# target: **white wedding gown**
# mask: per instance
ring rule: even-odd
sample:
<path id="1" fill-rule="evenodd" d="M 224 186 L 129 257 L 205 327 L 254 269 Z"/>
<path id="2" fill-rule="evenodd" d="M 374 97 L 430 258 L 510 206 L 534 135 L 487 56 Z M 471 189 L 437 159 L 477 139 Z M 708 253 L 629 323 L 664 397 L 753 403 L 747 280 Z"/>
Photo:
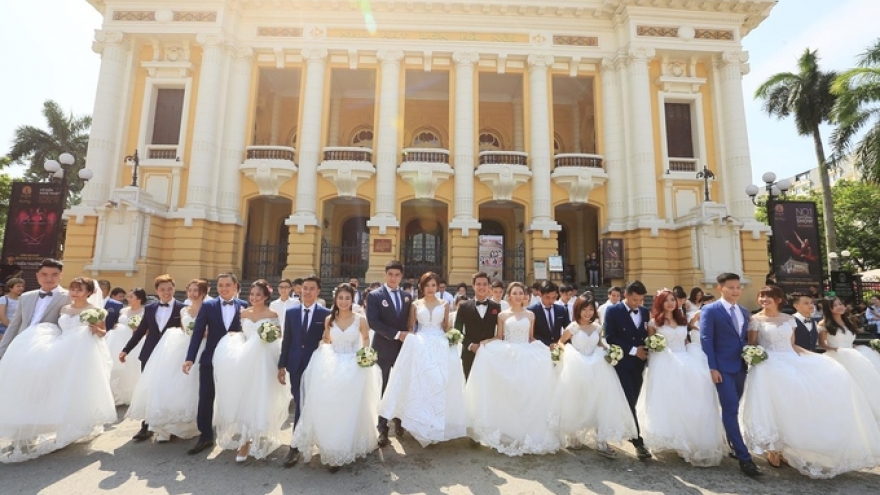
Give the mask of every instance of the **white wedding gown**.
<path id="1" fill-rule="evenodd" d="M 663 352 L 650 352 L 644 385 L 637 404 L 637 411 L 645 445 L 654 452 L 673 451 L 690 464 L 703 467 L 719 465 L 728 449 L 724 435 L 716 389 L 711 377 L 706 356 L 698 345 L 686 345 L 687 327 L 663 325 L 655 332 L 666 337 L 667 347 Z"/>
<path id="2" fill-rule="evenodd" d="M 321 463 L 330 466 L 342 466 L 353 462 L 359 457 L 364 457 L 378 447 L 378 433 L 376 427 L 381 390 L 381 372 L 378 365 L 364 368 L 357 365 L 356 352 L 363 346 L 360 330 L 361 315 L 355 314 L 354 322 L 345 329 L 341 329 L 335 321 L 330 328 L 331 345 L 322 343 L 314 353 L 303 376 L 301 397 L 303 405 L 300 419 L 294 429 L 292 445 L 301 451 L 307 463 L 313 455 L 320 455 Z"/>
<path id="3" fill-rule="evenodd" d="M 539 341 L 529 342 L 530 321 L 525 317 L 518 321 L 514 315 L 504 322 L 504 341 L 494 340 L 478 349 L 470 376 L 465 387 L 465 396 L 469 435 L 476 441 L 509 456 L 551 453 L 560 448 L 559 441 L 548 420 L 557 376 L 548 347 Z"/>
<path id="4" fill-rule="evenodd" d="M 28 328 L 13 341 L 0 363 L 0 462 L 7 463 L 31 459 L 62 448 L 74 442 L 87 440 L 103 431 L 103 425 L 117 421 L 116 409 L 109 383 L 111 365 L 110 356 L 103 338 L 93 335 L 87 325 L 80 323 L 78 315 L 61 314 L 58 324 L 42 323 Z"/>
<path id="5" fill-rule="evenodd" d="M 877 372 L 880 373 L 880 353 L 868 345 L 861 345 L 854 348 L 869 360 L 874 367 Z"/>
<path id="6" fill-rule="evenodd" d="M 416 316 L 419 325 L 417 332 L 408 336 L 404 342 L 401 351 L 391 372 L 388 384 L 379 407 L 379 415 L 385 418 L 399 418 L 403 426 L 422 446 L 466 436 L 466 424 L 464 400 L 464 377 L 460 355 L 462 345 L 450 346 L 442 326 L 447 304 L 443 303 L 430 310 L 422 304 L 417 307 Z"/>
<path id="7" fill-rule="evenodd" d="M 827 351 L 824 355 L 837 361 L 846 369 L 867 400 L 876 419 L 880 425 L 880 374 L 874 367 L 870 359 L 853 347 L 855 334 L 848 330 L 840 330 L 834 335 L 827 333 L 827 341 L 830 346 L 838 349 L 833 351 Z M 874 355 L 879 353 L 868 348 Z"/>
<path id="8" fill-rule="evenodd" d="M 555 430 L 563 447 L 578 447 L 584 445 L 597 449 L 599 443 L 618 443 L 639 436 L 622 388 L 612 365 L 605 361 L 605 350 L 599 346 L 601 329 L 598 324 L 592 324 L 584 330 L 575 322 L 567 328 L 572 334 L 571 340 L 565 346 L 560 365 L 562 366 L 551 407 L 550 422 L 551 428 Z"/>
<path id="9" fill-rule="evenodd" d="M 758 330 L 758 343 L 767 350 L 768 359 L 750 368 L 743 398 L 742 415 L 746 444 L 755 451 L 781 451 L 789 464 L 805 475 L 815 478 L 829 478 L 845 472 L 877 466 L 880 462 L 880 431 L 864 396 L 843 367 L 836 362 L 818 354 L 797 355 L 792 346 L 793 317 L 786 315 L 771 318 L 755 315 L 749 328 Z"/>
<path id="10" fill-rule="evenodd" d="M 221 339 L 216 348 L 213 359 L 215 385 L 216 391 L 214 424 L 217 435 L 217 444 L 223 449 L 237 449 L 247 442 L 251 442 L 249 455 L 262 460 L 281 445 L 280 434 L 282 426 L 287 419 L 291 395 L 288 387 L 277 382 L 277 372 L 282 340 L 281 336 L 272 343 L 263 342 L 257 333 L 259 326 L 268 321 L 278 324 L 278 319 L 262 319 L 255 322 L 242 317 L 242 332 L 229 332 Z"/>
<path id="11" fill-rule="evenodd" d="M 168 327 L 154 349 L 134 392 L 131 404 L 125 417 L 145 421 L 153 432 L 172 435 L 182 438 L 192 438 L 200 434 L 196 424 L 199 389 L 199 364 L 194 365 L 187 376 L 181 369 L 185 360 L 191 337 L 184 330 L 194 319 L 189 313 L 188 306 L 181 309 L 181 323 L 184 328 Z M 203 339 L 195 362 L 197 363 L 204 347 Z M 133 360 L 135 356 L 133 352 L 128 359 Z"/>
<path id="12" fill-rule="evenodd" d="M 142 338 L 138 344 L 128 355 L 125 364 L 119 361 L 118 356 L 131 338 L 134 331 L 128 324 L 129 319 L 134 316 L 143 316 L 143 308 L 136 313 L 130 312 L 130 308 L 123 308 L 121 312 L 116 326 L 108 331 L 105 340 L 113 363 L 110 378 L 110 385 L 116 405 L 127 405 L 131 403 L 133 393 L 141 374 L 141 364 L 138 358 L 146 338 Z"/>

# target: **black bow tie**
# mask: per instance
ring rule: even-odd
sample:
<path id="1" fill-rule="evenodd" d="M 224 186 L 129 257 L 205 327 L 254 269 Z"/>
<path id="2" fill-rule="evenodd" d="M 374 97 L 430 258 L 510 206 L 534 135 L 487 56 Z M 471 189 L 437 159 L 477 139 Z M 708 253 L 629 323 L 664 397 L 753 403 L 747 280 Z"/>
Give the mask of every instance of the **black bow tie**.
<path id="1" fill-rule="evenodd" d="M 476 306 L 488 306 L 488 300 L 483 300 L 485 301 L 475 301 Z"/>
<path id="2" fill-rule="evenodd" d="M 161 303 L 160 301 L 159 306 L 160 307 L 170 307 L 170 303 Z"/>
<path id="3" fill-rule="evenodd" d="M 632 314 L 638 314 L 638 310 L 636 309 L 632 309 L 628 311 Z"/>
<path id="4" fill-rule="evenodd" d="M 228 305 L 231 306 L 235 303 L 234 302 L 233 300 L 225 301 L 226 300 L 222 301 L 222 305 L 224 306 Z"/>
<path id="5" fill-rule="evenodd" d="M 53 293 L 50 291 L 51 292 L 47 292 L 39 291 L 39 296 L 41 299 L 45 297 L 52 297 Z"/>

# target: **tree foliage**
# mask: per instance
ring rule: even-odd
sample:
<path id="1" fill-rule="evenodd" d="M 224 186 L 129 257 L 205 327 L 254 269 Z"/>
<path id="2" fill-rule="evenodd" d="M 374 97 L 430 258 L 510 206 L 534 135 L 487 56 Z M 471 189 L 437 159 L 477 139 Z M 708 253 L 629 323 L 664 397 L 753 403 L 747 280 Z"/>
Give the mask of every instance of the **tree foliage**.
<path id="1" fill-rule="evenodd" d="M 837 156 L 850 156 L 855 166 L 867 180 L 880 184 L 880 39 L 879 39 L 862 54 L 858 62 L 858 67 L 845 72 L 836 79 L 831 91 L 838 96 L 832 115 L 838 126 L 832 136 L 832 142 Z"/>
<path id="2" fill-rule="evenodd" d="M 2 173 L 0 176 L 0 246 L 2 246 L 5 235 L 5 230 L 12 190 L 12 178 L 8 174 Z M 0 169 L 10 162 L 9 161 L 8 157 L 0 157 Z"/>

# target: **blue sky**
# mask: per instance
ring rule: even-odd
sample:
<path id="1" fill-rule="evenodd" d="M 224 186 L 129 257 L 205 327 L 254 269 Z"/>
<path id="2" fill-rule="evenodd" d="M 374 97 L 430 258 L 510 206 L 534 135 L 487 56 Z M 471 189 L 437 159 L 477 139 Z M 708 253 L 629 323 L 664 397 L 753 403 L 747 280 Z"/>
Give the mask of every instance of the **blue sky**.
<path id="1" fill-rule="evenodd" d="M 777 121 L 765 115 L 752 96 L 756 87 L 774 73 L 796 69 L 796 60 L 805 48 L 819 49 L 823 69 L 842 70 L 853 66 L 858 55 L 880 35 L 876 20 L 880 17 L 880 0 L 781 0 L 766 21 L 744 39 L 744 48 L 750 52 L 751 71 L 743 80 L 752 157 L 753 177 L 756 182 L 765 171 L 774 171 L 780 176 L 789 176 L 815 166 L 812 140 L 797 136 L 792 121 Z M 9 150 L 15 127 L 25 124 L 44 126 L 40 112 L 44 99 L 54 99 L 64 108 L 79 114 L 92 113 L 100 61 L 99 56 L 90 50 L 94 29 L 100 28 L 101 16 L 84 0 L 0 0 L 0 46 L 4 47 L 2 59 L 5 72 L 0 96 L 0 154 Z M 825 140 L 831 131 L 825 128 Z"/>

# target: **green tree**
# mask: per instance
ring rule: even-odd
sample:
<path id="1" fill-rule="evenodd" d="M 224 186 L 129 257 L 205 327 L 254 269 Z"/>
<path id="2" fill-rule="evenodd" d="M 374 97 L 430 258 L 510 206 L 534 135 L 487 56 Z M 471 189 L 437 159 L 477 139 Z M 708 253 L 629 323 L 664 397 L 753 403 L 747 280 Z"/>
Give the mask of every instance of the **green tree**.
<path id="1" fill-rule="evenodd" d="M 12 177 L 4 173 L 0 175 L 0 246 L 2 246 L 5 235 L 5 230 L 9 207 L 12 189 Z M 0 168 L 2 168 L 2 162 L 8 158 L 4 157 L 0 157 Z"/>
<path id="2" fill-rule="evenodd" d="M 7 155 L 11 160 L 27 167 L 24 179 L 32 181 L 46 181 L 51 178 L 44 168 L 45 161 L 55 159 L 65 152 L 72 154 L 75 158 L 74 164 L 66 169 L 64 174 L 68 189 L 67 206 L 78 203 L 84 183 L 78 176 L 78 172 L 84 167 L 88 143 L 88 133 L 91 123 L 91 116 L 65 115 L 58 104 L 51 100 L 46 100 L 42 112 L 48 125 L 48 130 L 27 125 L 18 127 L 15 131 L 12 148 Z"/>
<path id="3" fill-rule="evenodd" d="M 832 136 L 832 142 L 837 156 L 847 156 L 852 159 L 855 167 L 860 170 L 866 179 L 875 183 L 880 183 L 880 39 L 879 39 L 861 55 L 858 62 L 858 67 L 845 72 L 838 77 L 832 87 L 832 92 L 838 97 L 832 115 L 838 126 Z"/>
<path id="4" fill-rule="evenodd" d="M 769 115 L 781 119 L 793 116 L 799 136 L 812 136 L 821 183 L 821 192 L 823 200 L 823 220 L 826 252 L 837 252 L 837 239 L 834 227 L 834 214 L 828 170 L 828 164 L 820 131 L 821 124 L 830 122 L 831 113 L 836 97 L 831 91 L 832 82 L 839 76 L 834 71 L 821 71 L 818 64 L 819 58 L 816 51 L 806 49 L 798 60 L 798 73 L 784 72 L 773 75 L 756 90 L 755 98 L 764 100 L 763 108 Z"/>

